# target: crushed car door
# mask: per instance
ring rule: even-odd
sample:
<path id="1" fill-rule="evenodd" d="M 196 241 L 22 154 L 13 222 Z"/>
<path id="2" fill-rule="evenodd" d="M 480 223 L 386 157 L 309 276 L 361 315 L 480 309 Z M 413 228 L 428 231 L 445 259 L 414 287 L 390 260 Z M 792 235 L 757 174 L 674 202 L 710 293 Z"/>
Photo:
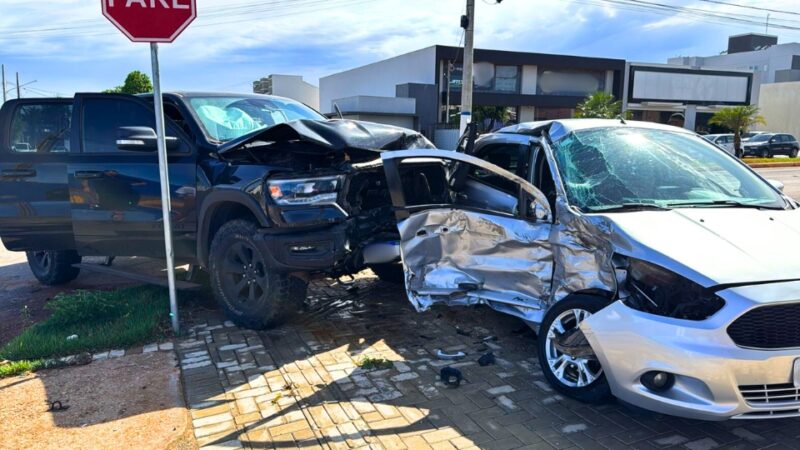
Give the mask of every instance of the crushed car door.
<path id="1" fill-rule="evenodd" d="M 550 293 L 553 269 L 553 254 L 549 238 L 552 220 L 551 209 L 545 196 L 530 183 L 508 171 L 478 158 L 451 151 L 433 150 L 406 150 L 382 153 L 382 158 L 400 233 L 400 247 L 409 299 L 418 310 L 424 310 L 438 302 L 454 305 L 487 304 L 493 308 L 528 320 L 541 319 L 545 301 Z M 471 173 L 484 174 L 468 181 L 482 183 L 481 178 L 496 181 L 484 184 L 480 199 L 471 199 L 465 181 L 454 179 L 461 174 L 466 177 Z M 497 178 L 507 180 L 512 189 L 497 188 Z"/>

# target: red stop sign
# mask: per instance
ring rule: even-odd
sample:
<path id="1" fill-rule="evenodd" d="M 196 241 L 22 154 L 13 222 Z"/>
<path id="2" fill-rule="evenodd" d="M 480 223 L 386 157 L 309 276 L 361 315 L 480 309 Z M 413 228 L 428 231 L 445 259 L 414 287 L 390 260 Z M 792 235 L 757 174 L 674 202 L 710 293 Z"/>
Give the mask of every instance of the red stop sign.
<path id="1" fill-rule="evenodd" d="M 103 15 L 108 19 L 133 42 L 172 42 L 196 17 L 196 0 L 101 0 Z"/>

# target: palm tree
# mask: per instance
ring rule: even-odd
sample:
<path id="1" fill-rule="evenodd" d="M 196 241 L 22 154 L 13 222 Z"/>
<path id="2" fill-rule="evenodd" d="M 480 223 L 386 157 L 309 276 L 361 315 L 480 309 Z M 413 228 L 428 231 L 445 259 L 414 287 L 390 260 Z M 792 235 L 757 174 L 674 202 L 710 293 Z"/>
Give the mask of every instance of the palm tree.
<path id="1" fill-rule="evenodd" d="M 737 156 L 742 155 L 741 144 L 741 134 L 748 131 L 750 127 L 756 124 L 766 124 L 763 116 L 759 115 L 759 108 L 754 105 L 737 106 L 724 108 L 716 112 L 709 120 L 709 124 L 717 125 L 731 130 L 734 135 L 734 142 L 735 152 Z"/>
<path id="2" fill-rule="evenodd" d="M 611 119 L 616 118 L 622 114 L 622 101 L 615 101 L 615 97 L 612 94 L 601 91 L 599 91 L 587 96 L 583 102 L 577 105 L 575 113 L 575 118 L 602 118 Z"/>

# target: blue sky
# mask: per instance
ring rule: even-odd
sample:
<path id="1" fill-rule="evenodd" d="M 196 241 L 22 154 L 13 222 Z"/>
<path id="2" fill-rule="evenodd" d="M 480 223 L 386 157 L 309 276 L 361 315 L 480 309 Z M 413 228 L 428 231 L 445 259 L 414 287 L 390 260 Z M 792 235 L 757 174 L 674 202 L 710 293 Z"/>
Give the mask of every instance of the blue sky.
<path id="1" fill-rule="evenodd" d="M 249 91 L 251 81 L 271 73 L 299 74 L 315 84 L 319 77 L 434 44 L 457 45 L 462 37 L 458 18 L 463 11 L 465 0 L 198 0 L 199 17 L 176 43 L 162 47 L 162 76 L 164 89 Z M 764 32 L 764 25 L 707 21 L 681 14 L 657 14 L 603 0 L 506 0 L 495 6 L 492 0 L 477 0 L 476 47 L 618 58 L 646 62 L 664 62 L 671 56 L 700 56 L 717 54 L 726 48 L 727 35 L 749 32 Z M 100 1 L 94 0 L 0 0 L 0 63 L 5 64 L 7 79 L 13 81 L 15 71 L 20 73 L 22 83 L 37 80 L 22 90 L 23 96 L 70 95 L 76 91 L 95 91 L 119 85 L 130 70 L 150 71 L 147 44 L 132 44 L 100 15 Z M 728 6 L 700 0 L 663 0 L 659 3 L 706 10 L 762 23 L 767 12 Z M 737 4 L 800 12 L 800 0 L 775 0 L 771 1 L 725 0 Z M 800 27 L 800 15 L 772 13 L 770 23 Z M 800 41 L 800 31 L 772 28 L 770 32 L 778 35 L 780 43 Z"/>

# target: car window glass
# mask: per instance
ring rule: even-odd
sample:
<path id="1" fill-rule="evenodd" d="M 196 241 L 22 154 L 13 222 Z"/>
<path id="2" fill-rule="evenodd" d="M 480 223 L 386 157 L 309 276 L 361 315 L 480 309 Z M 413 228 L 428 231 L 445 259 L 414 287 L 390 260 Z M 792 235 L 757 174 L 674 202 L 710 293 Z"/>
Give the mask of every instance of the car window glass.
<path id="1" fill-rule="evenodd" d="M 104 98 L 100 99 L 88 99 L 84 101 L 82 122 L 83 130 L 83 153 L 122 152 L 117 147 L 116 142 L 119 128 L 137 126 L 155 128 L 154 112 L 143 105 L 131 100 L 112 98 Z"/>
<path id="2" fill-rule="evenodd" d="M 12 151 L 22 153 L 61 153 L 68 152 L 70 148 L 70 141 L 72 105 L 67 103 L 44 103 L 42 104 L 23 104 L 16 109 L 12 117 L 10 131 L 10 139 L 9 144 Z"/>
<path id="3" fill-rule="evenodd" d="M 518 145 L 495 145 L 486 148 L 477 155 L 478 157 L 515 174 L 518 174 L 520 149 Z M 469 176 L 476 180 L 507 192 L 514 192 L 516 188 L 515 184 L 509 180 L 489 171 L 476 166 L 470 166 Z"/>

